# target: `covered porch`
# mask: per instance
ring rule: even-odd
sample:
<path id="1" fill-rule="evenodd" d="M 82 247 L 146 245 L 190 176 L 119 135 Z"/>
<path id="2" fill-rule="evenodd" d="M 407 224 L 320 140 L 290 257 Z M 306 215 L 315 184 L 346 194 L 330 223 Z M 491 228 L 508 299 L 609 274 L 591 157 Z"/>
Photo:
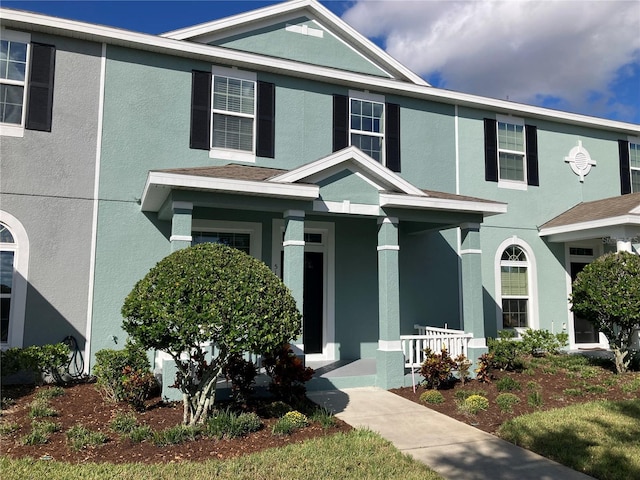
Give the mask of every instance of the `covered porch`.
<path id="1" fill-rule="evenodd" d="M 506 205 L 475 198 L 419 189 L 352 146 L 292 171 L 241 165 L 230 165 L 149 172 L 142 200 L 143 211 L 171 224 L 170 251 L 191 246 L 198 236 L 222 239 L 222 233 L 237 235 L 244 250 L 267 263 L 290 289 L 303 315 L 303 333 L 294 346 L 317 373 L 309 389 L 342 388 L 352 386 L 376 386 L 387 389 L 406 385 L 406 361 L 400 337 L 417 333 L 413 326 L 419 318 L 429 286 L 420 284 L 427 276 L 434 284 L 443 273 L 433 270 L 428 261 L 417 262 L 426 255 L 448 255 L 448 281 L 454 288 L 443 302 L 454 304 L 455 316 L 437 321 L 439 326 L 446 322 L 472 335 L 467 354 L 473 360 L 486 350 L 482 301 L 480 226 L 485 216 L 506 212 Z M 425 272 L 413 264 L 432 270 Z"/>

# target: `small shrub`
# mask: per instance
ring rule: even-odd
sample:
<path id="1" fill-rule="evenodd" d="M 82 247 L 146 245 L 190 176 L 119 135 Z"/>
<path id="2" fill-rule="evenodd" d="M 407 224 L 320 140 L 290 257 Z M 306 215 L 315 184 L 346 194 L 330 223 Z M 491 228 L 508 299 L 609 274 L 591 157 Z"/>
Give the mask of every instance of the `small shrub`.
<path id="1" fill-rule="evenodd" d="M 496 382 L 496 387 L 499 392 L 516 391 L 520 391 L 521 387 L 520 383 L 511 377 L 507 376 L 502 378 Z"/>
<path id="2" fill-rule="evenodd" d="M 313 378 L 314 370 L 309 367 L 305 367 L 301 359 L 294 353 L 289 344 L 284 344 L 279 350 L 272 354 L 266 355 L 263 361 L 263 365 L 267 373 L 271 379 L 269 389 L 275 396 L 288 402 L 299 401 L 305 397 L 306 389 L 305 383 Z"/>
<path id="3" fill-rule="evenodd" d="M 489 353 L 493 355 L 492 366 L 494 368 L 511 371 L 519 371 L 523 369 L 524 365 L 524 361 L 522 357 L 522 342 L 514 340 L 515 333 L 510 330 L 500 330 L 498 339 L 488 338 L 487 342 Z"/>
<path id="4" fill-rule="evenodd" d="M 481 411 L 487 410 L 489 406 L 489 402 L 487 398 L 483 396 L 479 395 L 472 395 L 467 398 L 461 403 L 461 408 L 463 412 L 474 415 Z"/>
<path id="5" fill-rule="evenodd" d="M 58 412 L 49 405 L 48 401 L 40 399 L 37 399 L 29 404 L 29 417 L 31 418 L 54 417 L 58 415 Z"/>
<path id="6" fill-rule="evenodd" d="M 54 386 L 47 388 L 43 388 L 38 391 L 35 396 L 36 399 L 47 400 L 60 396 L 64 395 L 65 392 L 63 387 L 58 386 Z"/>
<path id="7" fill-rule="evenodd" d="M 496 398 L 496 403 L 499 407 L 502 412 L 509 413 L 513 412 L 513 406 L 521 402 L 520 401 L 519 397 L 511 393 L 507 392 L 499 394 Z"/>
<path id="8" fill-rule="evenodd" d="M 428 389 L 436 389 L 446 385 L 452 381 L 452 371 L 457 368 L 457 364 L 450 356 L 446 348 L 442 348 L 440 355 L 428 348 L 425 351 L 425 359 L 421 365 L 420 373 L 424 380 L 424 386 Z"/>
<path id="9" fill-rule="evenodd" d="M 324 407 L 316 407 L 313 411 L 310 417 L 311 421 L 318 422 L 325 429 L 332 427 L 336 424 L 336 420 L 332 412 L 328 408 Z"/>
<path id="10" fill-rule="evenodd" d="M 541 407 L 543 404 L 543 400 L 542 395 L 539 390 L 536 390 L 529 392 L 527 396 L 527 402 L 529 406 L 537 408 L 537 407 Z"/>
<path id="11" fill-rule="evenodd" d="M 279 436 L 286 435 L 290 435 L 296 429 L 286 417 L 282 417 L 273 425 L 272 430 L 272 434 Z"/>
<path id="12" fill-rule="evenodd" d="M 0 423 L 0 435 L 9 435 L 19 430 L 20 428 L 19 424 L 15 422 L 4 422 Z"/>
<path id="13" fill-rule="evenodd" d="M 458 377 L 463 386 L 470 378 L 470 368 L 472 363 L 464 354 L 460 354 L 453 360 L 456 364 L 456 369 L 458 373 Z"/>
<path id="14" fill-rule="evenodd" d="M 526 385 L 527 390 L 534 391 L 532 390 L 537 390 L 541 387 L 540 386 L 537 382 L 533 381 L 529 381 Z"/>
<path id="15" fill-rule="evenodd" d="M 107 435 L 101 432 L 92 431 L 80 424 L 77 424 L 69 429 L 66 433 L 67 442 L 73 450 L 78 451 L 90 446 L 96 446 L 104 444 L 108 441 Z"/>
<path id="16" fill-rule="evenodd" d="M 628 393 L 632 393 L 640 391 L 640 376 L 636 376 L 634 379 L 628 382 L 622 383 L 621 388 L 623 392 Z"/>
<path id="17" fill-rule="evenodd" d="M 266 414 L 271 418 L 279 418 L 283 416 L 288 412 L 292 410 L 291 406 L 286 403 L 282 401 L 275 401 L 266 406 Z"/>
<path id="18" fill-rule="evenodd" d="M 554 334 L 547 330 L 541 330 L 527 329 L 522 336 L 521 348 L 524 353 L 535 355 L 557 354 L 562 348 L 568 345 L 569 338 L 567 333 L 563 332 L 556 334 Z"/>
<path id="19" fill-rule="evenodd" d="M 142 347 L 128 341 L 123 350 L 104 349 L 96 352 L 96 361 L 93 371 L 97 379 L 96 386 L 107 400 L 115 402 L 123 401 L 131 403 L 136 408 L 141 408 L 141 404 L 155 385 L 155 379 L 150 371 L 150 364 L 146 352 Z"/>
<path id="20" fill-rule="evenodd" d="M 454 398 L 458 401 L 462 401 L 466 400 L 469 396 L 475 395 L 484 396 L 485 392 L 481 390 L 469 390 L 459 389 L 461 390 L 456 390 L 454 393 Z"/>
<path id="21" fill-rule="evenodd" d="M 586 387 L 585 385 L 585 390 L 589 393 L 600 394 L 605 393 L 607 392 L 607 388 L 601 385 L 587 385 Z"/>
<path id="22" fill-rule="evenodd" d="M 568 389 L 564 389 L 563 392 L 565 395 L 572 396 L 581 396 L 583 395 L 583 391 L 581 389 L 577 388 L 566 388 Z"/>
<path id="23" fill-rule="evenodd" d="M 254 413 L 244 413 L 238 414 L 228 409 L 218 412 L 208 420 L 206 429 L 208 435 L 218 438 L 236 438 L 258 430 L 262 427 L 262 422 L 259 416 Z"/>
<path id="24" fill-rule="evenodd" d="M 298 411 L 291 411 L 287 413 L 282 417 L 286 419 L 296 428 L 303 428 L 309 425 L 309 421 L 307 417 L 303 414 Z"/>
<path id="25" fill-rule="evenodd" d="M 32 429 L 30 433 L 24 436 L 21 440 L 23 445 L 38 445 L 47 443 L 51 433 L 53 433 L 60 430 L 60 425 L 50 421 L 32 421 Z"/>
<path id="26" fill-rule="evenodd" d="M 115 417 L 110 423 L 110 428 L 115 432 L 121 434 L 127 434 L 131 432 L 138 427 L 137 420 L 135 416 L 132 412 L 118 412 Z"/>
<path id="27" fill-rule="evenodd" d="M 70 350 L 68 345 L 64 343 L 48 344 L 40 346 L 35 345 L 24 348 L 15 347 L 4 351 L 0 351 L 0 375 L 4 377 L 10 375 L 23 371 L 30 372 L 34 375 L 37 383 L 41 382 L 43 376 L 51 376 L 55 382 L 62 382 L 61 374 L 66 370 L 69 363 Z"/>
<path id="28" fill-rule="evenodd" d="M 475 369 L 476 377 L 477 380 L 482 383 L 490 383 L 492 376 L 490 371 L 493 364 L 493 355 L 488 353 L 484 353 L 479 357 L 478 362 L 478 368 Z"/>
<path id="29" fill-rule="evenodd" d="M 243 358 L 239 355 L 233 355 L 228 361 L 223 369 L 223 373 L 227 379 L 232 382 L 232 388 L 231 395 L 233 400 L 237 403 L 241 403 L 246 402 L 253 390 L 253 384 L 257 375 L 258 371 L 254 363 Z"/>
<path id="30" fill-rule="evenodd" d="M 288 435 L 298 429 L 303 428 L 309 425 L 308 418 L 303 414 L 297 411 L 291 411 L 287 413 L 275 423 L 271 432 L 275 435 Z"/>
<path id="31" fill-rule="evenodd" d="M 157 446 L 162 446 L 175 445 L 194 440 L 200 435 L 200 428 L 195 426 L 177 425 L 176 426 L 170 427 L 158 432 L 154 432 L 152 437 L 153 439 L 153 443 Z"/>
<path id="32" fill-rule="evenodd" d="M 435 404 L 440 404 L 445 402 L 445 398 L 439 391 L 435 390 L 427 390 L 420 395 L 419 399 L 422 403 Z"/>
<path id="33" fill-rule="evenodd" d="M 126 437 L 130 439 L 134 443 L 139 443 L 153 437 L 153 433 L 152 428 L 146 425 L 141 426 L 137 426 L 127 433 Z"/>

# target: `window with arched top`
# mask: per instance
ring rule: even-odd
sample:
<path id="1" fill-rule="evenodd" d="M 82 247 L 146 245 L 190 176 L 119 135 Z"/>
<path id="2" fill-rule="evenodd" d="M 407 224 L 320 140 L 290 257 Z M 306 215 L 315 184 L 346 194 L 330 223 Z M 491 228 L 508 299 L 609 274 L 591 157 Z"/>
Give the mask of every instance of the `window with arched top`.
<path id="1" fill-rule="evenodd" d="M 502 309 L 502 323 L 503 328 L 530 327 L 530 307 L 529 262 L 525 252 L 519 245 L 510 245 L 502 251 L 500 262 L 500 289 Z"/>
<path id="2" fill-rule="evenodd" d="M 24 323 L 28 270 L 29 242 L 25 231 L 22 225 L 15 217 L 5 212 L 0 212 L 0 343 L 3 348 L 12 347 L 23 347 Z"/>

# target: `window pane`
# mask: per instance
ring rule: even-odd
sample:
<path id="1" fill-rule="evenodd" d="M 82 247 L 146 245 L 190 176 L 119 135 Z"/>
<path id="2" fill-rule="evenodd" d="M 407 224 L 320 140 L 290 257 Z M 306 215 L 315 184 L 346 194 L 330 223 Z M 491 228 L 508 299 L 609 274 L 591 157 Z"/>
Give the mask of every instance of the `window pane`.
<path id="1" fill-rule="evenodd" d="M 228 115 L 214 114 L 213 147 L 249 151 L 253 151 L 253 119 L 249 118 L 234 117 Z"/>
<path id="2" fill-rule="evenodd" d="M 501 260 L 510 261 L 521 261 L 526 262 L 526 255 L 523 250 L 519 247 L 515 245 L 512 245 L 505 249 L 502 255 Z"/>
<path id="3" fill-rule="evenodd" d="M 352 134 L 351 139 L 351 144 L 357 147 L 378 162 L 382 162 L 382 145 L 383 139 L 380 137 L 367 136 L 367 135 Z"/>
<path id="4" fill-rule="evenodd" d="M 15 243 L 14 239 L 11 233 L 10 232 L 4 225 L 0 224 L 0 243 Z"/>
<path id="5" fill-rule="evenodd" d="M 527 313 L 527 299 L 506 299 L 502 301 L 503 323 L 503 328 L 526 327 L 528 326 Z"/>
<path id="6" fill-rule="evenodd" d="M 499 157 L 500 179 L 505 180 L 524 181 L 524 156 L 522 155 L 504 153 L 500 152 Z"/>
<path id="7" fill-rule="evenodd" d="M 524 141 L 523 126 L 498 122 L 498 134 L 499 148 L 524 152 Z"/>
<path id="8" fill-rule="evenodd" d="M 0 294 L 11 294 L 12 290 L 13 273 L 14 251 L 0 251 Z"/>
<path id="9" fill-rule="evenodd" d="M 640 168 L 640 144 L 629 143 L 630 157 L 630 164 L 632 168 Z"/>
<path id="10" fill-rule="evenodd" d="M 214 76 L 214 89 L 213 108 L 219 110 L 225 110 L 229 112 L 240 113 L 254 115 L 254 93 L 255 87 L 254 82 L 218 76 Z"/>
<path id="11" fill-rule="evenodd" d="M 1 43 L 0 52 L 0 78 L 20 81 L 24 81 L 25 77 L 26 65 L 27 45 L 23 43 L 3 40 Z"/>
<path id="12" fill-rule="evenodd" d="M 24 90 L 22 86 L 8 85 L 0 85 L 0 122 L 4 123 L 21 124 L 22 122 L 22 108 L 23 94 Z"/>
<path id="13" fill-rule="evenodd" d="M 202 243 L 219 243 L 236 248 L 248 254 L 250 253 L 250 234 L 246 233 L 220 232 L 192 232 L 192 245 L 196 245 Z"/>
<path id="14" fill-rule="evenodd" d="M 5 297 L 0 299 L 0 341 L 4 342 L 8 342 L 8 334 L 10 313 L 11 297 Z"/>
<path id="15" fill-rule="evenodd" d="M 512 295 L 524 296 L 528 295 L 528 282 L 527 267 L 523 267 L 501 266 L 501 275 L 502 295 L 505 296 L 514 296 Z"/>
<path id="16" fill-rule="evenodd" d="M 632 170 L 631 173 L 631 184 L 632 192 L 636 193 L 640 191 L 640 169 L 638 170 Z"/>
<path id="17" fill-rule="evenodd" d="M 368 132 L 382 133 L 382 123 L 383 108 L 382 104 L 351 99 L 351 128 L 355 130 L 360 130 Z"/>

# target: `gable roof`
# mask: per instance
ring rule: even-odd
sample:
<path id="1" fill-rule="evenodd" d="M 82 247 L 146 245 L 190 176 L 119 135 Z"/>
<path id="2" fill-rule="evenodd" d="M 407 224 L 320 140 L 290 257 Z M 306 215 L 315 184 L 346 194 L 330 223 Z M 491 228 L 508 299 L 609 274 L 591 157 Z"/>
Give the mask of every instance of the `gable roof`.
<path id="1" fill-rule="evenodd" d="M 539 236 L 547 237 L 552 241 L 564 241 L 611 236 L 611 232 L 635 237 L 636 231 L 640 233 L 640 192 L 593 201 L 580 203 L 552 219 L 539 227 Z"/>
<path id="2" fill-rule="evenodd" d="M 255 28 L 272 25 L 281 21 L 303 15 L 320 23 L 334 35 L 375 64 L 387 71 L 395 78 L 423 86 L 430 86 L 427 82 L 347 24 L 316 0 L 291 0 L 284 2 L 221 19 L 165 33 L 160 36 L 173 39 L 196 41 L 214 36 L 218 37 L 229 36 Z"/>

